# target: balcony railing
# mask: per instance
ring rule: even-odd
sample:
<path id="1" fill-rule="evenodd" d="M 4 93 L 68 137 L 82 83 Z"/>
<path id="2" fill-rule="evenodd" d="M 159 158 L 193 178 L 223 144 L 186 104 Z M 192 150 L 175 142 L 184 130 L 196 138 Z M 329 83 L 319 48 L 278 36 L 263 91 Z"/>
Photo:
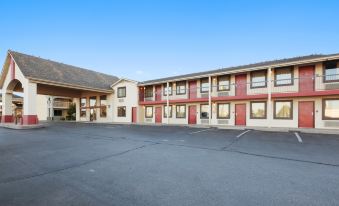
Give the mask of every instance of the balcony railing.
<path id="1" fill-rule="evenodd" d="M 252 97 L 260 95 L 268 95 L 271 90 L 271 94 L 288 93 L 305 93 L 334 90 L 338 90 L 339 95 L 339 75 L 331 75 L 329 76 L 317 75 L 315 76 L 311 76 L 299 78 L 285 79 L 267 81 L 257 82 L 233 83 L 227 85 L 221 86 L 213 85 L 211 88 L 211 94 L 210 92 L 212 98 L 235 97 Z M 197 87 L 193 88 L 187 88 L 184 90 L 180 90 L 177 95 L 177 90 L 173 89 L 169 96 L 168 95 L 169 100 L 188 99 L 204 99 L 209 98 L 208 87 Z M 141 102 L 160 101 L 167 101 L 167 95 L 164 91 L 164 87 L 160 91 L 148 92 L 148 97 L 145 97 L 144 93 L 139 94 Z"/>

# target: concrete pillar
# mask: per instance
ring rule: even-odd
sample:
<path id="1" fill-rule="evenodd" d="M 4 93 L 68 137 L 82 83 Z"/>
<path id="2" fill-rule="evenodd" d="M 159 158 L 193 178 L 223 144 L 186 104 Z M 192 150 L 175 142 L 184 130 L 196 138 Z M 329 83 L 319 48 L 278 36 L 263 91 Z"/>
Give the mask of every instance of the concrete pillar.
<path id="1" fill-rule="evenodd" d="M 208 115 L 209 113 L 208 119 L 209 117 L 209 125 L 211 125 L 212 108 L 211 101 L 211 88 L 212 90 L 211 76 L 209 76 L 208 79 L 209 84 L 208 91 L 208 99 L 209 103 L 208 104 L 209 106 L 208 109 L 209 107 L 209 111 Z"/>
<path id="2" fill-rule="evenodd" d="M 4 123 L 9 123 L 14 121 L 13 117 L 12 106 L 12 94 L 10 93 L 6 93 L 5 89 L 2 93 L 2 113 L 1 122 Z"/>
<path id="3" fill-rule="evenodd" d="M 167 112 L 166 110 L 167 114 L 167 124 L 169 124 L 169 82 L 167 82 L 166 87 L 166 91 L 167 91 L 166 95 L 166 99 L 167 103 L 166 101 L 167 108 Z"/>
<path id="4" fill-rule="evenodd" d="M 80 121 L 80 99 L 78 98 L 73 98 L 73 102 L 75 103 L 76 107 L 76 121 Z"/>
<path id="5" fill-rule="evenodd" d="M 38 124 L 37 109 L 37 84 L 35 83 L 27 82 L 24 87 L 24 91 L 23 111 L 22 123 L 23 125 L 27 125 Z"/>
<path id="6" fill-rule="evenodd" d="M 272 69 L 270 68 L 268 68 L 268 96 L 267 111 L 267 115 L 268 127 L 270 128 L 271 126 L 273 113 L 272 102 L 271 93 L 272 95 L 272 83 L 273 85 L 272 78 Z"/>

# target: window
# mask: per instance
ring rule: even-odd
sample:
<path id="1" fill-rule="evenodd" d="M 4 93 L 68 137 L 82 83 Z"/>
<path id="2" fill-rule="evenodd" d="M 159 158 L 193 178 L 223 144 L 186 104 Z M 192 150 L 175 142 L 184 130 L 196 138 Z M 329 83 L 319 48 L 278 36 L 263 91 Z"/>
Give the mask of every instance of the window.
<path id="1" fill-rule="evenodd" d="M 339 81 L 339 72 L 338 63 L 335 61 L 331 61 L 333 62 L 326 62 L 324 66 L 324 82 L 330 82 Z"/>
<path id="2" fill-rule="evenodd" d="M 86 108 L 81 108 L 80 111 L 80 117 L 86 117 Z"/>
<path id="3" fill-rule="evenodd" d="M 288 67 L 286 68 L 279 68 L 275 69 L 274 73 L 275 77 L 275 86 L 280 86 L 293 85 L 293 67 Z"/>
<path id="4" fill-rule="evenodd" d="M 87 98 L 81 98 L 80 101 L 81 107 L 86 107 L 87 104 L 86 99 Z"/>
<path id="5" fill-rule="evenodd" d="M 184 81 L 180 82 L 176 82 L 176 94 L 179 95 L 186 94 L 186 82 Z"/>
<path id="6" fill-rule="evenodd" d="M 125 106 L 121 106 L 117 108 L 118 112 L 116 113 L 118 113 L 118 117 L 126 117 L 126 107 Z"/>
<path id="7" fill-rule="evenodd" d="M 117 96 L 118 98 L 122 98 L 126 97 L 126 87 L 119 87 L 117 90 Z"/>
<path id="8" fill-rule="evenodd" d="M 250 114 L 251 119 L 266 119 L 266 102 L 251 102 L 250 104 L 251 116 Z"/>
<path id="9" fill-rule="evenodd" d="M 201 79 L 200 80 L 200 91 L 201 93 L 205 93 L 208 92 L 209 88 L 209 79 L 207 78 L 203 78 Z"/>
<path id="10" fill-rule="evenodd" d="M 227 76 L 219 76 L 217 79 L 217 85 L 218 91 L 229 91 L 230 89 L 230 76 L 226 75 Z"/>
<path id="11" fill-rule="evenodd" d="M 331 119 L 335 120 L 339 120 L 339 99 L 324 99 L 323 102 L 323 119 L 331 120 Z"/>
<path id="12" fill-rule="evenodd" d="M 145 89 L 145 96 L 146 98 L 153 97 L 153 86 L 147 86 Z"/>
<path id="13" fill-rule="evenodd" d="M 176 118 L 186 118 L 186 106 L 184 105 L 177 105 L 176 108 Z"/>
<path id="14" fill-rule="evenodd" d="M 60 117 L 61 115 L 62 117 L 62 110 L 54 110 L 54 116 Z"/>
<path id="15" fill-rule="evenodd" d="M 86 97 L 82 97 L 84 98 L 80 98 L 80 108 L 81 106 L 80 111 L 80 117 L 86 117 L 86 111 L 87 101 Z"/>
<path id="16" fill-rule="evenodd" d="M 173 106 L 169 105 L 169 116 L 168 117 L 171 118 L 172 116 L 172 107 Z M 164 107 L 164 118 L 167 118 L 167 105 L 165 106 Z"/>
<path id="17" fill-rule="evenodd" d="M 209 105 L 200 105 L 200 118 L 203 119 L 208 119 L 209 117 Z"/>
<path id="18" fill-rule="evenodd" d="M 164 96 L 167 96 L 167 83 L 162 86 L 164 87 L 163 92 Z M 172 95 L 172 83 L 169 83 L 168 91 L 169 91 L 168 95 Z"/>
<path id="19" fill-rule="evenodd" d="M 148 118 L 152 118 L 153 116 L 153 107 L 149 106 L 145 107 L 145 117 Z"/>
<path id="20" fill-rule="evenodd" d="M 107 97 L 106 95 L 102 95 L 101 97 L 100 95 L 100 117 L 107 117 Z"/>
<path id="21" fill-rule="evenodd" d="M 230 104 L 228 103 L 220 103 L 217 105 L 218 109 L 217 118 L 220 119 L 229 119 L 230 117 Z"/>
<path id="22" fill-rule="evenodd" d="M 94 96 L 95 97 L 90 97 L 90 107 L 95 107 L 96 105 L 96 97 Z"/>
<path id="23" fill-rule="evenodd" d="M 262 88 L 267 86 L 267 79 L 266 81 L 267 75 L 267 71 L 265 70 L 261 71 L 259 71 L 251 72 L 251 88 Z"/>
<path id="24" fill-rule="evenodd" d="M 293 119 L 293 102 L 290 100 L 284 100 L 279 101 L 275 101 L 274 104 L 274 118 L 277 119 Z"/>

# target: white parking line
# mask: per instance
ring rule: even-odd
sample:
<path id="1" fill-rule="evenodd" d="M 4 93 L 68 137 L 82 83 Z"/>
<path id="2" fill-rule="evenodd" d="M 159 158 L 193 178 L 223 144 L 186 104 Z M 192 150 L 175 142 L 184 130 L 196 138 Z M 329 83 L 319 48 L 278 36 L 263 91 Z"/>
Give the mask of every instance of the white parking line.
<path id="1" fill-rule="evenodd" d="M 238 138 L 251 131 L 252 130 L 247 130 L 245 131 L 240 134 L 236 136 Z"/>
<path id="2" fill-rule="evenodd" d="M 188 134 L 194 134 L 206 131 L 214 129 L 212 128 L 208 128 L 210 129 L 206 129 L 193 132 L 192 132 Z"/>
<path id="3" fill-rule="evenodd" d="M 296 132 L 294 133 L 300 143 L 302 143 L 303 142 L 301 136 L 300 137 L 299 133 Z"/>

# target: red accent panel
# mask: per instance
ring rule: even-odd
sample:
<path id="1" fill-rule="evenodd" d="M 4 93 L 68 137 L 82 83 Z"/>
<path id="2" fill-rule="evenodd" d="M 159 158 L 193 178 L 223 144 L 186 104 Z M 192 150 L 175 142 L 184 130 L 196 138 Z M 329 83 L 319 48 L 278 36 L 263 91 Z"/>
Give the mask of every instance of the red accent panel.
<path id="1" fill-rule="evenodd" d="M 156 107 L 155 110 L 155 123 L 162 123 L 162 107 Z"/>
<path id="2" fill-rule="evenodd" d="M 137 108 L 136 107 L 132 107 L 132 122 L 135 123 L 137 122 Z"/>
<path id="3" fill-rule="evenodd" d="M 196 106 L 191 105 L 190 107 L 189 105 L 189 111 L 188 124 L 196 124 L 197 120 L 196 113 Z"/>
<path id="4" fill-rule="evenodd" d="M 2 123 L 9 123 L 13 122 L 14 119 L 12 115 L 2 115 L 1 120 Z"/>
<path id="5" fill-rule="evenodd" d="M 299 128 L 314 128 L 314 102 L 312 101 L 301 101 L 299 102 L 298 111 L 298 120 Z"/>
<path id="6" fill-rule="evenodd" d="M 195 81 L 189 81 L 189 99 L 196 99 L 197 97 L 197 82 Z"/>
<path id="7" fill-rule="evenodd" d="M 314 78 L 315 73 L 315 69 L 314 66 L 306 66 L 302 67 L 299 67 L 299 92 L 307 92 L 314 91 L 315 87 L 314 81 L 315 77 Z"/>
<path id="8" fill-rule="evenodd" d="M 235 121 L 235 125 L 241 125 L 245 126 L 246 124 L 246 104 L 236 104 L 235 107 L 235 116 L 236 114 Z"/>
<path id="9" fill-rule="evenodd" d="M 236 86 L 235 90 L 236 90 L 235 92 L 236 96 L 246 96 L 247 94 L 247 74 L 242 74 L 240 75 L 236 75 L 235 78 L 235 82 Z"/>
<path id="10" fill-rule="evenodd" d="M 38 124 L 39 123 L 37 115 L 23 115 L 22 118 L 22 123 L 23 125 L 27 125 Z"/>
<path id="11" fill-rule="evenodd" d="M 161 85 L 157 85 L 155 88 L 155 93 L 156 91 L 155 96 L 155 101 L 161 101 L 162 97 L 161 99 L 162 95 L 162 86 Z"/>

